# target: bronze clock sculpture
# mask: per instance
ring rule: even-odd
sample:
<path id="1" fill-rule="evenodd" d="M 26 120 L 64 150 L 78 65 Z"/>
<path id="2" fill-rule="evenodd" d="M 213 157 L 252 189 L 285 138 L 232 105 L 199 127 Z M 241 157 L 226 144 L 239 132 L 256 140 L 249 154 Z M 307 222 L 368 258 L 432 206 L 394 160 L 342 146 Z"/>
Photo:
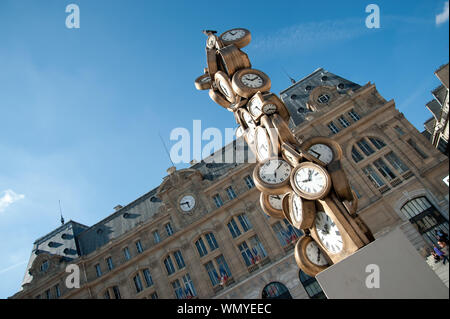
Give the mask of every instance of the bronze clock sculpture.
<path id="1" fill-rule="evenodd" d="M 261 191 L 260 204 L 263 211 L 273 218 L 286 219 L 295 227 L 303 230 L 304 234 L 298 241 L 295 248 L 295 258 L 298 266 L 310 276 L 314 276 L 321 271 L 347 257 L 375 239 L 368 228 L 356 213 L 357 207 L 357 196 L 351 189 L 346 175 L 341 164 L 342 150 L 339 144 L 330 138 L 322 137 L 315 137 L 305 141 L 298 140 L 288 127 L 289 113 L 285 105 L 275 94 L 270 92 L 271 80 L 264 72 L 252 68 L 249 58 L 241 49 L 250 43 L 251 37 L 250 31 L 243 28 L 236 28 L 226 31 L 217 37 L 216 31 L 208 30 L 203 31 L 208 37 L 206 44 L 207 67 L 202 75 L 195 80 L 195 87 L 199 90 L 208 90 L 212 100 L 233 113 L 239 127 L 236 132 L 237 137 L 243 136 L 250 148 L 255 154 L 258 164 L 254 167 L 253 178 L 257 189 Z M 182 198 L 182 203 L 190 202 Z M 190 207 L 181 207 L 184 211 Z"/>

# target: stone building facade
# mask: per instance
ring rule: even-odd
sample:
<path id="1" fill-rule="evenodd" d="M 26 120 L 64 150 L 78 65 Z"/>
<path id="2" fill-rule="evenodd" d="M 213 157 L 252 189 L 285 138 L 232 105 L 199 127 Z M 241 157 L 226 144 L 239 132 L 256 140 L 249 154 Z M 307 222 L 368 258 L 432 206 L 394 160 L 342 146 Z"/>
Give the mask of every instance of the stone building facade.
<path id="1" fill-rule="evenodd" d="M 185 169 L 169 170 L 161 185 L 124 207 L 118 206 L 115 212 L 91 227 L 70 221 L 35 242 L 21 290 L 11 298 L 269 298 L 274 297 L 313 298 L 324 297 L 316 281 L 300 271 L 295 263 L 293 247 L 301 232 L 292 228 L 286 220 L 278 220 L 265 215 L 259 205 L 260 194 L 251 180 L 254 163 L 220 163 L 223 155 L 236 150 L 250 156 L 247 149 L 239 139 L 208 158 Z M 448 231 L 448 187 L 441 181 L 448 173 L 448 158 L 438 151 L 395 107 L 394 101 L 386 101 L 371 82 L 361 86 L 322 69 L 318 69 L 279 94 L 291 113 L 290 125 L 297 137 L 303 140 L 316 136 L 328 136 L 340 143 L 344 152 L 343 166 L 359 199 L 358 213 L 376 236 L 400 226 L 417 249 L 425 254 L 434 240 L 433 231 L 437 227 Z M 66 288 L 67 266 L 75 264 L 80 271 L 80 288 Z M 183 208 L 185 195 L 195 199 L 194 208 L 186 212 Z"/>

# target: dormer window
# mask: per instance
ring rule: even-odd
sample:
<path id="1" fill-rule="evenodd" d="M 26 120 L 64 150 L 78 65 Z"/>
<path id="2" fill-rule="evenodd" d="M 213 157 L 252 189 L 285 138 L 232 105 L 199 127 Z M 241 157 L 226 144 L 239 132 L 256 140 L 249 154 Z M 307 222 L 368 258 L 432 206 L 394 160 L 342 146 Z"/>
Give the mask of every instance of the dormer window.
<path id="1" fill-rule="evenodd" d="M 322 94 L 318 97 L 317 102 L 318 102 L 322 104 L 325 104 L 329 102 L 330 98 L 331 97 L 327 94 Z"/>

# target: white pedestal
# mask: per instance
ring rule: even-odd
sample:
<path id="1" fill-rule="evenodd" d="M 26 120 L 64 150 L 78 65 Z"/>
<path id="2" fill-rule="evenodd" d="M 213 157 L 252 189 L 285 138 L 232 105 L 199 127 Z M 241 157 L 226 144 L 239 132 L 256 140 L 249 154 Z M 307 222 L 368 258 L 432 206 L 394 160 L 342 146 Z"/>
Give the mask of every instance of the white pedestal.
<path id="1" fill-rule="evenodd" d="M 420 298 L 449 299 L 449 290 L 407 239 L 401 230 L 398 228 L 364 247 L 351 256 L 319 273 L 316 278 L 328 298 L 333 299 L 415 299 Z M 366 272 L 367 265 L 377 265 L 379 270 L 379 288 L 367 288 L 366 279 L 376 276 L 373 268 Z"/>

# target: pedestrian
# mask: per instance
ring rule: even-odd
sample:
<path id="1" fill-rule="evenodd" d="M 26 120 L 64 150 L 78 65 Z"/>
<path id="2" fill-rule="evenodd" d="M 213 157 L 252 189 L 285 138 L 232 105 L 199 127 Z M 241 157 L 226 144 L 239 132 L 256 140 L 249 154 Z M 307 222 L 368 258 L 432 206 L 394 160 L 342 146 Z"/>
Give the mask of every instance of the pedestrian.
<path id="1" fill-rule="evenodd" d="M 448 234 L 439 229 L 438 228 L 435 232 L 437 240 L 440 241 L 442 241 L 445 242 L 448 246 L 449 242 Z"/>
<path id="2" fill-rule="evenodd" d="M 439 258 L 439 260 L 443 260 L 443 261 L 444 266 L 447 259 L 448 261 L 448 257 L 435 245 L 433 245 L 433 249 L 435 253 Z"/>

